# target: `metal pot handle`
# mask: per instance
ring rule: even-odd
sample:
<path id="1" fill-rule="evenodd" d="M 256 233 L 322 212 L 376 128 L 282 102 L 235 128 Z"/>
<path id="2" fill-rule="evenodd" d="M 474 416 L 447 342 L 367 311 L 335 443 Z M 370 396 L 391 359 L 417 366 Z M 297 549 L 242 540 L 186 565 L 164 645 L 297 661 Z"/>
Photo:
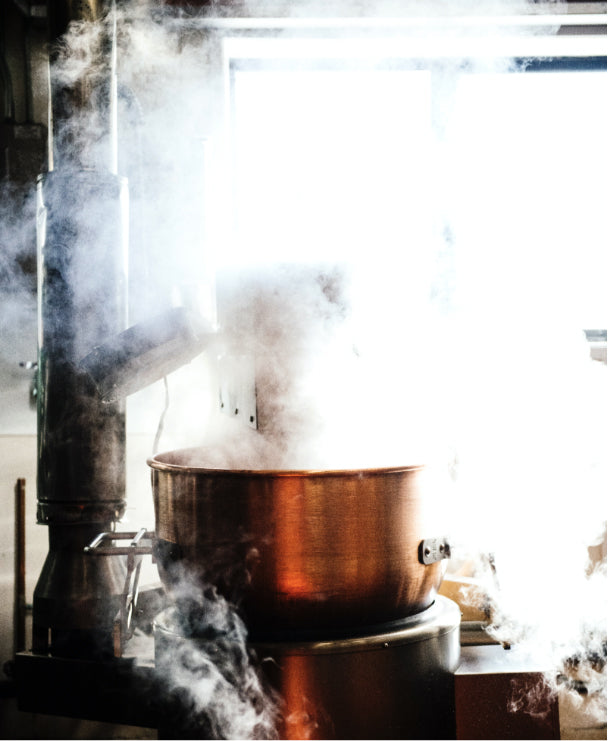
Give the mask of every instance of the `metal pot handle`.
<path id="1" fill-rule="evenodd" d="M 419 561 L 424 565 L 428 565 L 451 557 L 451 548 L 446 538 L 430 538 L 421 541 L 419 545 L 418 552 Z"/>

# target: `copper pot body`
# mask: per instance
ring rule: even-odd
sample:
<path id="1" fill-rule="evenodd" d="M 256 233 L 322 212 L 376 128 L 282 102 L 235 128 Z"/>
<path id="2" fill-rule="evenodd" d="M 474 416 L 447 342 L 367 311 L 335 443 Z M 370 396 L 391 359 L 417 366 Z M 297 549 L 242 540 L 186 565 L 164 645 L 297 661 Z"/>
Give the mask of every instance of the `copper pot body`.
<path id="1" fill-rule="evenodd" d="M 157 559 L 161 580 L 176 600 L 196 601 L 195 590 L 210 585 L 239 607 L 251 631 L 264 632 L 339 629 L 390 622 L 420 612 L 432 604 L 442 578 L 444 561 L 425 565 L 419 560 L 419 545 L 426 538 L 439 536 L 433 514 L 438 512 L 431 479 L 424 466 L 332 471 L 265 471 L 219 470 L 204 467 L 204 452 L 188 449 L 159 454 L 150 460 L 156 524 Z M 185 578 L 189 588 L 181 588 Z"/>

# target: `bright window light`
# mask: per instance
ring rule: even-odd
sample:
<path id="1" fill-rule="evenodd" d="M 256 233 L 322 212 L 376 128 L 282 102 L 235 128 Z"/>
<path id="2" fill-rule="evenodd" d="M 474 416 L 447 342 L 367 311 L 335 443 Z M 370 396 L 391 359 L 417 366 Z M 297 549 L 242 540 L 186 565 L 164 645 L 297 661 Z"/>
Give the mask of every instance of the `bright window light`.
<path id="1" fill-rule="evenodd" d="M 605 132 L 608 128 L 605 69 L 575 70 L 558 59 L 546 60 L 544 71 L 515 71 L 513 61 L 417 60 L 348 59 L 342 67 L 315 51 L 307 62 L 299 39 L 299 59 L 264 57 L 235 59 L 231 69 L 231 128 L 233 158 L 234 241 L 223 257 L 224 263 L 295 261 L 338 261 L 382 264 L 382 270 L 417 302 L 437 301 L 441 311 L 494 312 L 503 320 L 514 312 L 537 321 L 565 321 L 580 327 L 606 327 L 605 277 L 608 273 L 605 218 L 607 153 Z"/>

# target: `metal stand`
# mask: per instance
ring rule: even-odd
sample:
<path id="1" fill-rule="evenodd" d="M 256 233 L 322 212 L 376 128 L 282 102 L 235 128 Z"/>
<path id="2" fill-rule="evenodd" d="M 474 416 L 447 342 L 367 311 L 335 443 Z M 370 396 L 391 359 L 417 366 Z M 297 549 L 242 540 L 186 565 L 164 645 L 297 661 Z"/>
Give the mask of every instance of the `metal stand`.
<path id="1" fill-rule="evenodd" d="M 153 555 L 153 544 L 155 540 L 155 534 L 143 528 L 136 532 L 104 532 L 99 534 L 84 550 L 86 554 L 97 556 L 127 556 L 127 572 L 120 600 L 120 606 L 113 623 L 113 637 L 114 655 L 117 659 L 123 656 L 126 642 L 132 637 L 134 628 L 133 617 L 137 602 L 139 591 L 139 579 L 143 555 Z M 115 541 L 128 541 L 128 545 L 116 545 Z"/>

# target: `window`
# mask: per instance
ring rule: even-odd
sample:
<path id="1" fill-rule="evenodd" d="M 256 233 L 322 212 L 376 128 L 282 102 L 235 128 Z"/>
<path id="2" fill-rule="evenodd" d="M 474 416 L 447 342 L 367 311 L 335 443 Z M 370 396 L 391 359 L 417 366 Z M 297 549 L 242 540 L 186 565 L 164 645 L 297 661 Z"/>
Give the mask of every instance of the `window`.
<path id="1" fill-rule="evenodd" d="M 421 21 L 387 32 L 372 26 L 329 38 L 326 26 L 321 32 L 227 33 L 224 43 L 229 83 L 230 136 L 234 237 L 222 260 L 227 264 L 257 261 L 352 261 L 380 270 L 406 301 L 404 309 L 430 304 L 439 313 L 480 311 L 504 319 L 504 313 L 534 322 L 567 322 L 579 327 L 603 327 L 607 324 L 604 277 L 608 272 L 604 216 L 607 124 L 606 58 L 600 54 L 601 35 L 556 32 L 556 21 L 531 17 L 518 26 L 512 18 L 507 31 L 463 19 L 439 33 L 434 22 L 420 32 Z M 571 16 L 569 30 L 577 31 L 582 18 Z"/>

